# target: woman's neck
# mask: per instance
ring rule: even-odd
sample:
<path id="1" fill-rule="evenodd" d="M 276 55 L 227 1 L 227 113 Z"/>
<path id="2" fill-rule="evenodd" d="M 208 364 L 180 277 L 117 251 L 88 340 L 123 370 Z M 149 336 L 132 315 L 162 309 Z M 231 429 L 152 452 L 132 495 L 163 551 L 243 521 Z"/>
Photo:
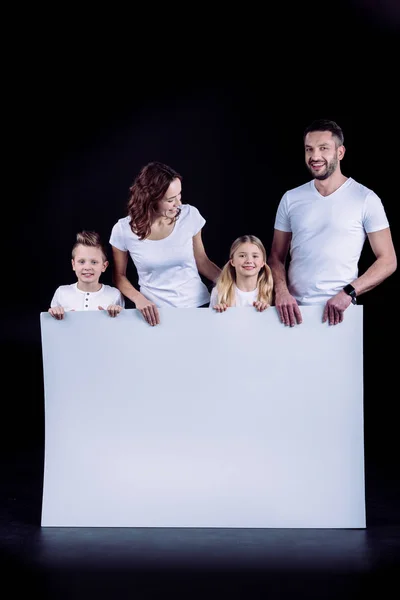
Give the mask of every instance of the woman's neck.
<path id="1" fill-rule="evenodd" d="M 155 229 L 166 227 L 164 226 L 169 226 L 173 223 L 170 217 L 169 217 L 162 215 L 160 216 L 156 216 L 153 220 L 151 226 L 151 228 L 157 228 Z"/>

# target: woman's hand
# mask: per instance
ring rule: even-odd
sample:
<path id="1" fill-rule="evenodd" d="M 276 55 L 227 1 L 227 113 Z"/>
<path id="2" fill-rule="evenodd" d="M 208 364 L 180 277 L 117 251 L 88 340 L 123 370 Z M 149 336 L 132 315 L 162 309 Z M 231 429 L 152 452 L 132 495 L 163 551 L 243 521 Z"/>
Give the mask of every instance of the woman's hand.
<path id="1" fill-rule="evenodd" d="M 141 312 L 147 323 L 149 323 L 152 327 L 160 323 L 160 319 L 158 309 L 156 305 L 152 302 L 139 293 L 135 299 L 135 305 L 137 309 Z"/>

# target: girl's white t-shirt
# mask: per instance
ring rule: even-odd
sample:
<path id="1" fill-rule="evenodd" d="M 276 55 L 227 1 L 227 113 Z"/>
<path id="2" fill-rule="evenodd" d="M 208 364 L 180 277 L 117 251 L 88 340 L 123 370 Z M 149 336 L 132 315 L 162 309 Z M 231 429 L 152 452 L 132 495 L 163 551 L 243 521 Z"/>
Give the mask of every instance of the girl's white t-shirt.
<path id="1" fill-rule="evenodd" d="M 56 307 L 63 307 L 65 311 L 69 311 L 73 310 L 78 311 L 98 310 L 99 305 L 105 309 L 112 304 L 118 305 L 123 307 L 125 306 L 124 299 L 120 292 L 117 288 L 103 284 L 98 292 L 86 292 L 77 288 L 77 283 L 68 285 L 64 285 L 57 288 L 51 302 L 51 308 Z"/>
<path id="2" fill-rule="evenodd" d="M 162 240 L 140 240 L 131 230 L 129 216 L 119 219 L 112 230 L 109 242 L 113 246 L 122 251 L 129 252 L 138 274 L 138 280 L 140 291 L 147 299 L 153 302 L 158 306 L 167 306 L 179 308 L 191 308 L 198 307 L 209 302 L 210 295 L 198 272 L 193 249 L 193 237 L 204 227 L 205 221 L 196 207 L 186 204 L 181 206 L 181 212 L 170 235 Z"/>
<path id="3" fill-rule="evenodd" d="M 253 306 L 254 301 L 257 301 L 258 295 L 258 287 L 254 290 L 246 292 L 241 290 L 235 285 L 234 287 L 235 293 L 235 307 L 242 307 Z M 217 288 L 215 285 L 211 292 L 211 295 L 209 308 L 213 308 L 218 302 L 217 292 Z"/>

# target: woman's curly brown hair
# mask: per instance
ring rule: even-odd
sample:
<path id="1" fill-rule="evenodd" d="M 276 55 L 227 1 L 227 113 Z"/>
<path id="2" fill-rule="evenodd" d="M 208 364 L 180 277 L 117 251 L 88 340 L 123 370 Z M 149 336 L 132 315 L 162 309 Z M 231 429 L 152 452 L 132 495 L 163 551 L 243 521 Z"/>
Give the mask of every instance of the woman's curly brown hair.
<path id="1" fill-rule="evenodd" d="M 175 179 L 180 179 L 182 182 L 182 176 L 170 167 L 160 162 L 155 161 L 149 163 L 141 169 L 130 188 L 130 195 L 128 203 L 128 214 L 131 218 L 130 223 L 131 230 L 142 240 L 149 236 L 156 212 L 158 203 L 163 199 L 171 183 Z M 171 223 L 179 217 L 179 213 L 173 218 Z"/>

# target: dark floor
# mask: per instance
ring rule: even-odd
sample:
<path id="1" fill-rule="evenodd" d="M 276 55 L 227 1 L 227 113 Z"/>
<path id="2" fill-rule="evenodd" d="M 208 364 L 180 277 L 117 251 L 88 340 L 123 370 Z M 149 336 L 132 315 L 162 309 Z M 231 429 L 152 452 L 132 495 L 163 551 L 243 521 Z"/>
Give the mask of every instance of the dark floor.
<path id="1" fill-rule="evenodd" d="M 11 586 L 14 598 L 25 597 L 26 589 L 42 598 L 60 599 L 95 598 L 163 598 L 169 596 L 184 598 L 286 598 L 329 599 L 360 598 L 372 591 L 381 599 L 391 598 L 395 572 L 399 568 L 400 538 L 399 497 L 395 470 L 369 468 L 366 473 L 367 525 L 366 530 L 224 529 L 146 529 L 124 528 L 40 528 L 40 520 L 43 466 L 43 449 L 33 448 L 3 454 L 2 469 L 1 520 L 2 570 Z"/>

